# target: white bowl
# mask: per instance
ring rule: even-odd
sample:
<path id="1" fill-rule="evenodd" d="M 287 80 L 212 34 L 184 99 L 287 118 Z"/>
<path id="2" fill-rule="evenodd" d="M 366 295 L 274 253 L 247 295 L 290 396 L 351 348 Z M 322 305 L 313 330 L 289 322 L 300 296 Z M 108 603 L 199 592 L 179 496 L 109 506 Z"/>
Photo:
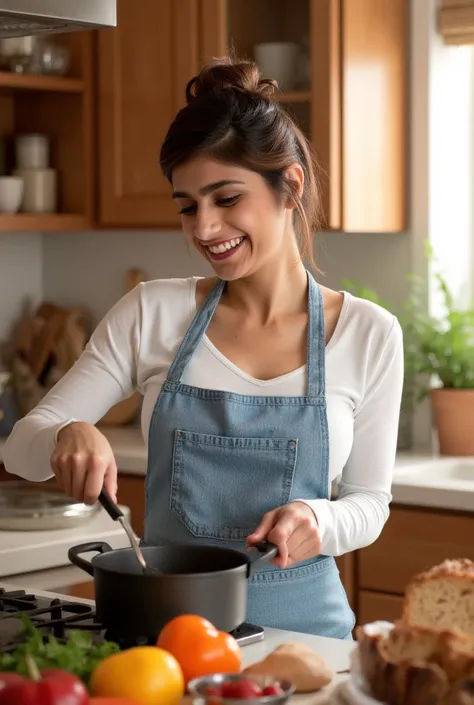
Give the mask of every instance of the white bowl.
<path id="1" fill-rule="evenodd" d="M 6 213 L 10 214 L 15 213 L 19 210 L 23 196 L 24 186 L 24 182 L 22 178 L 17 176 L 2 176 L 0 179 L 0 213 Z"/>

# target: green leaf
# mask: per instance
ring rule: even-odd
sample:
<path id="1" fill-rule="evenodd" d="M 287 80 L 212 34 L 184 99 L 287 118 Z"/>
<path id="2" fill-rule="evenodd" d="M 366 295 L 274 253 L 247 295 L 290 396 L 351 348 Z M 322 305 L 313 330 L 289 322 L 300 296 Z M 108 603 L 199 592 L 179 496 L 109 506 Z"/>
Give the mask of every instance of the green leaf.
<path id="1" fill-rule="evenodd" d="M 16 672 L 23 675 L 27 675 L 24 655 L 28 653 L 33 656 L 39 669 L 56 668 L 63 669 L 75 674 L 87 684 L 94 669 L 104 658 L 120 650 L 116 643 L 108 641 L 96 644 L 90 632 L 81 630 L 70 630 L 66 642 L 62 643 L 52 635 L 48 635 L 45 639 L 26 614 L 20 614 L 22 625 L 21 635 L 24 639 L 11 654 L 0 653 L 0 671 Z"/>
<path id="2" fill-rule="evenodd" d="M 474 303 L 462 310 L 457 307 L 452 293 L 443 275 L 439 270 L 434 273 L 435 283 L 441 295 L 443 312 L 435 318 L 427 310 L 428 295 L 426 283 L 418 276 L 410 274 L 406 278 L 409 286 L 409 294 L 400 310 L 393 310 L 382 302 L 376 292 L 359 285 L 352 281 L 346 280 L 346 287 L 356 295 L 382 305 L 397 316 L 404 333 L 404 351 L 405 377 L 404 400 L 409 399 L 413 403 L 426 395 L 429 389 L 425 384 L 438 383 L 447 388 L 458 389 L 474 389 Z M 431 244 L 426 244 L 426 256 L 438 267 L 439 263 L 435 260 Z"/>

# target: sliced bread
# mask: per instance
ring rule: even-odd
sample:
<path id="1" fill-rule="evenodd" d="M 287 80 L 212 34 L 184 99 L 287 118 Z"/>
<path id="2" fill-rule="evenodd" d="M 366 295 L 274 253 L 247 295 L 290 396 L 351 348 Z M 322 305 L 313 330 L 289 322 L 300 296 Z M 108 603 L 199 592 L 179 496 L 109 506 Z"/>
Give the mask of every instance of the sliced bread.
<path id="1" fill-rule="evenodd" d="M 444 629 L 454 629 L 467 633 L 474 640 L 474 563 L 468 559 L 447 560 L 427 571 L 418 575 L 411 581 L 406 590 L 402 620 L 404 624 Z"/>

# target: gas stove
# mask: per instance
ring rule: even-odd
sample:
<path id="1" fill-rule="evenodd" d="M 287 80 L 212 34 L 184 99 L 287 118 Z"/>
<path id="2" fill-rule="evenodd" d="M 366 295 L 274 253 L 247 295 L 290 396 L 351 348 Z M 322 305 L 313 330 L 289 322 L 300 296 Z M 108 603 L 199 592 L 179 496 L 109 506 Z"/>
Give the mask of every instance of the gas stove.
<path id="1" fill-rule="evenodd" d="M 26 613 L 35 626 L 45 636 L 52 634 L 59 640 L 67 638 L 68 629 L 76 629 L 88 631 L 96 642 L 107 640 L 116 642 L 120 648 L 124 649 L 153 642 L 145 638 L 130 639 L 130 637 L 125 638 L 102 625 L 96 615 L 93 605 L 56 598 L 52 599 L 30 593 L 23 590 L 10 591 L 0 588 L 0 651 L 6 652 L 14 649 L 21 640 L 22 623 L 20 617 L 20 613 Z M 241 646 L 260 641 L 264 638 L 264 629 L 252 624 L 244 623 L 231 633 Z"/>

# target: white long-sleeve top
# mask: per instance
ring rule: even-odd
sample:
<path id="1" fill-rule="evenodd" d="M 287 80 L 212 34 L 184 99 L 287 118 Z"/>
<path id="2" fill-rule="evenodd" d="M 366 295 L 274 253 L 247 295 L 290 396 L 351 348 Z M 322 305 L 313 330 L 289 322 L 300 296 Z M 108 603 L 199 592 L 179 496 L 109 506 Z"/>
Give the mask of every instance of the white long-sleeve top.
<path id="1" fill-rule="evenodd" d="M 334 501 L 324 499 L 304 500 L 315 511 L 322 537 L 322 554 L 335 556 L 369 545 L 378 537 L 388 517 L 398 429 L 399 411 L 403 380 L 403 345 L 401 328 L 395 317 L 377 305 L 344 292 L 342 311 L 334 333 L 326 347 L 326 387 L 330 450 L 330 482 L 339 477 L 338 499 Z M 4 461 L 7 471 L 32 481 L 44 481 L 53 475 L 50 462 L 58 431 L 73 420 L 95 424 L 114 404 L 138 390 L 143 396 L 141 428 L 146 443 L 153 408 L 171 363 L 196 311 L 196 277 L 184 279 L 156 280 L 141 284 L 119 301 L 100 322 L 79 360 L 33 410 L 16 424 L 4 447 Z M 291 396 L 304 395 L 306 388 L 306 366 L 274 379 L 262 381 L 249 376 L 230 361 L 204 335 L 182 377 L 184 384 L 248 395 Z"/>

